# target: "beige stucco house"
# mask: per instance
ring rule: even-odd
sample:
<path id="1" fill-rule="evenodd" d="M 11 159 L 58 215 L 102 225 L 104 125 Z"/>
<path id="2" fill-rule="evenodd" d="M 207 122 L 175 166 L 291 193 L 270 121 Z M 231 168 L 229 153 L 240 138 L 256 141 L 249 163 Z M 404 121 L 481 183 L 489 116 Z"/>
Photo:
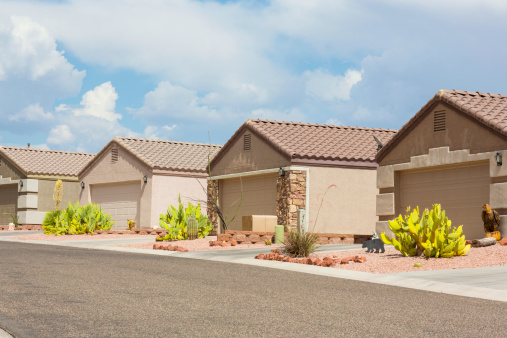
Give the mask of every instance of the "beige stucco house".
<path id="1" fill-rule="evenodd" d="M 20 224 L 40 225 L 46 212 L 55 208 L 53 193 L 56 181 L 60 179 L 63 183 L 61 207 L 65 207 L 69 202 L 76 203 L 79 199 L 80 184 L 77 176 L 80 170 L 93 158 L 93 154 L 11 147 L 1 146 L 0 151 L 0 225 L 7 225 L 12 221 L 11 217 L 5 213 L 18 215 Z"/>
<path id="2" fill-rule="evenodd" d="M 388 231 L 388 220 L 399 214 L 404 214 L 407 206 L 425 208 L 431 208 L 431 204 L 440 203 L 454 226 L 463 225 L 464 233 L 468 239 L 484 237 L 483 223 L 481 217 L 482 205 L 488 203 L 501 214 L 501 230 L 504 237 L 507 232 L 507 167 L 502 160 L 507 153 L 507 96 L 474 92 L 467 92 L 452 90 L 441 90 L 423 106 L 379 152 L 377 158 L 379 165 L 377 183 L 379 190 L 377 197 L 377 231 Z"/>
<path id="3" fill-rule="evenodd" d="M 277 215 L 277 223 L 291 229 L 297 225 L 297 209 L 306 209 L 306 226 L 311 231 L 326 233 L 361 235 L 371 234 L 378 219 L 375 213 L 377 189 L 376 184 L 376 165 L 375 158 L 377 147 L 373 134 L 386 143 L 396 132 L 392 130 L 259 120 L 252 119 L 243 124 L 223 147 L 211 163 L 211 176 L 208 182 L 208 213 L 215 225 L 223 231 L 223 225 L 213 205 L 213 193 L 223 213 L 228 215 L 227 222 L 238 211 L 236 217 L 228 226 L 228 230 L 242 230 L 242 216 L 257 215 Z M 242 204 L 237 208 L 240 200 Z"/>
<path id="4" fill-rule="evenodd" d="M 169 205 L 178 206 L 178 197 L 181 193 L 182 203 L 191 202 L 195 204 L 201 203 L 204 212 L 206 205 L 206 182 L 208 161 L 220 150 L 220 146 L 214 145 L 122 137 L 116 137 L 105 146 L 79 174 L 79 179 L 83 187 L 80 193 L 80 204 L 91 202 L 100 204 L 103 210 L 111 215 L 116 222 L 112 229 L 126 229 L 128 220 L 135 220 L 137 228 L 147 228 L 158 227 L 160 214 L 165 213 Z"/>

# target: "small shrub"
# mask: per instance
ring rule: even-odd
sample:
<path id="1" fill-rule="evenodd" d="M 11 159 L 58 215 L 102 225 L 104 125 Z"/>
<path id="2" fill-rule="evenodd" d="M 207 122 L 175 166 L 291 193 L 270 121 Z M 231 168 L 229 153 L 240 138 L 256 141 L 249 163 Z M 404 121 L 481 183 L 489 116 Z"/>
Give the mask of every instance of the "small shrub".
<path id="1" fill-rule="evenodd" d="M 88 203 L 87 205 L 80 207 L 78 202 L 73 205 L 70 202 L 67 208 L 63 210 L 48 211 L 46 214 L 43 221 L 43 230 L 45 234 L 63 235 L 64 234 L 80 234 L 89 233 L 93 234 L 94 230 L 109 230 L 116 221 L 111 221 L 111 218 L 109 214 L 103 213 L 99 205 Z"/>
<path id="2" fill-rule="evenodd" d="M 385 233 L 381 233 L 381 238 L 385 244 L 392 244 L 396 250 L 400 251 L 405 256 L 419 256 L 422 252 L 427 258 L 434 257 L 443 257 L 447 258 L 465 255 L 470 249 L 470 245 L 466 244 L 465 237 L 462 233 L 462 224 L 457 228 L 451 228 L 451 222 L 445 215 L 445 210 L 441 210 L 440 204 L 434 204 L 432 210 L 425 209 L 420 218 L 419 209 L 417 206 L 411 213 L 408 206 L 407 213 L 404 218 L 400 215 L 395 219 L 389 222 L 389 227 L 394 234 L 393 238 L 389 238 Z"/>
<path id="3" fill-rule="evenodd" d="M 136 224 L 135 220 L 127 220 L 128 226 L 126 230 L 130 230 L 135 229 Z"/>
<path id="4" fill-rule="evenodd" d="M 197 225 L 197 238 L 205 238 L 213 228 L 213 225 L 208 220 L 207 215 L 202 214 L 200 203 L 195 206 L 189 202 L 187 207 L 185 208 L 181 201 L 180 195 L 178 199 L 179 204 L 177 209 L 173 206 L 169 207 L 166 214 L 161 214 L 160 216 L 159 223 L 161 227 L 168 231 L 167 235 L 156 240 L 183 240 L 188 239 L 188 234 L 187 229 L 189 218 L 195 218 Z"/>
<path id="5" fill-rule="evenodd" d="M 272 245 L 272 241 L 270 239 L 266 239 L 265 241 L 265 245 L 270 246 Z"/>
<path id="6" fill-rule="evenodd" d="M 299 232 L 294 230 L 289 232 L 286 240 L 282 249 L 282 253 L 291 257 L 307 257 L 319 247 L 316 243 L 318 239 L 318 235 L 314 233 L 310 233 L 303 231 Z"/>
<path id="7" fill-rule="evenodd" d="M 12 221 L 13 225 L 14 223 L 15 228 L 18 228 L 19 226 L 19 216 L 18 218 L 17 214 L 6 213 L 2 213 L 5 215 L 9 215 L 11 217 Z"/>

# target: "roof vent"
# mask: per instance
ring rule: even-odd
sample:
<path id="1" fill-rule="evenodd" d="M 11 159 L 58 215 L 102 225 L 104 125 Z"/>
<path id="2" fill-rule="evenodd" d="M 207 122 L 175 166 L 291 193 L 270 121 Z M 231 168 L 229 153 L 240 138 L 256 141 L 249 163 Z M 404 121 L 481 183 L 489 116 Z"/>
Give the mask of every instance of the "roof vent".
<path id="1" fill-rule="evenodd" d="M 251 134 L 245 134 L 244 137 L 244 150 L 246 151 L 251 150 Z"/>
<path id="2" fill-rule="evenodd" d="M 118 150 L 117 148 L 113 148 L 111 151 L 111 163 L 116 163 L 118 160 Z"/>
<path id="3" fill-rule="evenodd" d="M 435 112 L 434 113 L 434 132 L 445 131 L 446 119 L 446 115 L 445 111 L 437 111 Z"/>

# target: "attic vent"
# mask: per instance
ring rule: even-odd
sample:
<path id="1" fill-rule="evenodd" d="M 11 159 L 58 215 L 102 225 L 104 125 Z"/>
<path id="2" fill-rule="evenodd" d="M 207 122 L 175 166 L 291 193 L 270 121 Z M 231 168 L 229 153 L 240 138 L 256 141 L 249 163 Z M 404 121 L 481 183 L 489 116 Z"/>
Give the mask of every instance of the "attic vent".
<path id="1" fill-rule="evenodd" d="M 246 151 L 251 150 L 251 134 L 245 134 L 244 137 L 244 150 Z"/>
<path id="2" fill-rule="evenodd" d="M 445 111 L 436 111 L 438 112 L 434 112 L 434 132 L 443 131 L 445 131 L 446 120 L 446 116 Z"/>
<path id="3" fill-rule="evenodd" d="M 118 150 L 117 148 L 113 148 L 111 151 L 111 163 L 116 163 L 118 160 Z"/>

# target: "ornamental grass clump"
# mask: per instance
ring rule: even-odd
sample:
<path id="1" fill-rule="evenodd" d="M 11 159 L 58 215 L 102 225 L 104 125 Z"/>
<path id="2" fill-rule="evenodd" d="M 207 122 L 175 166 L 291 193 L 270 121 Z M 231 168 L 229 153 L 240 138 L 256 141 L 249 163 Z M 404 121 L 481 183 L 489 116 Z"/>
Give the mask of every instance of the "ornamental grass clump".
<path id="1" fill-rule="evenodd" d="M 45 234 L 62 235 L 67 234 L 71 235 L 88 233 L 93 234 L 95 230 L 110 230 L 115 221 L 112 221 L 110 215 L 103 212 L 97 204 L 88 203 L 87 205 L 80 207 L 78 202 L 73 205 L 69 202 L 68 207 L 63 210 L 56 210 L 47 212 L 43 221 L 43 230 Z"/>
<path id="2" fill-rule="evenodd" d="M 318 239 L 318 235 L 314 233 L 308 233 L 303 230 L 301 231 L 293 230 L 289 232 L 287 237 L 282 248 L 282 254 L 287 255 L 291 257 L 307 257 L 316 250 L 318 246 L 316 243 Z"/>
<path id="3" fill-rule="evenodd" d="M 390 239 L 385 233 L 381 233 L 381 239 L 386 244 L 392 244 L 396 250 L 400 251 L 405 256 L 419 256 L 423 253 L 427 258 L 434 257 L 443 257 L 447 258 L 466 255 L 470 249 L 470 245 L 466 243 L 465 237 L 462 233 L 462 224 L 457 228 L 451 228 L 451 221 L 445 216 L 445 210 L 441 210 L 440 204 L 434 204 L 431 211 L 427 209 L 420 215 L 418 206 L 410 213 L 410 207 L 407 208 L 407 213 L 405 217 L 399 216 L 395 219 L 389 222 L 390 229 L 395 235 Z"/>
<path id="4" fill-rule="evenodd" d="M 198 203 L 196 207 L 189 202 L 187 207 L 185 208 L 181 201 L 180 195 L 178 199 L 179 204 L 177 209 L 173 206 L 169 207 L 166 214 L 160 214 L 159 225 L 169 233 L 161 238 L 156 239 L 160 241 L 167 240 L 185 240 L 189 238 L 188 226 L 190 221 L 191 237 L 197 236 L 197 238 L 205 238 L 213 228 L 212 223 L 208 221 L 208 216 L 201 213 L 201 207 Z M 194 231 L 196 227 L 198 231 Z"/>

